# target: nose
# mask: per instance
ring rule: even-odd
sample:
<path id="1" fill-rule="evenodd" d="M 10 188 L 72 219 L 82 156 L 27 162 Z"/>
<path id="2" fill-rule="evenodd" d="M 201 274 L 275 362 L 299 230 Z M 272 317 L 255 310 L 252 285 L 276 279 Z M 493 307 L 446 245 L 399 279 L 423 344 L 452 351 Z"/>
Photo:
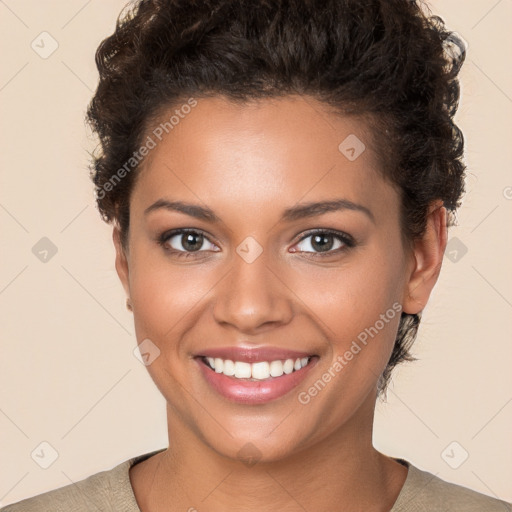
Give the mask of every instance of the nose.
<path id="1" fill-rule="evenodd" d="M 256 334 L 268 328 L 275 328 L 289 323 L 293 315 L 292 300 L 293 293 L 282 280 L 277 271 L 269 267 L 266 256 L 264 251 L 255 261 L 248 263 L 236 254 L 231 263 L 231 268 L 227 275 L 219 284 L 213 310 L 215 319 L 220 324 L 229 325 L 246 334 Z"/>

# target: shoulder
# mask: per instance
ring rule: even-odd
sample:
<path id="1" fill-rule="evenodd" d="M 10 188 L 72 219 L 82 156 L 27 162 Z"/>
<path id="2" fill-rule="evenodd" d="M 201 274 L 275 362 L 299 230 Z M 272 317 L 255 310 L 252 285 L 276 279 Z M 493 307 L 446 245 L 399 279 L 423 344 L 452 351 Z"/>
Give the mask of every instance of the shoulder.
<path id="1" fill-rule="evenodd" d="M 101 471 L 82 480 L 23 500 L 0 509 L 0 512 L 86 512 L 93 510 L 109 511 L 120 510 L 127 512 L 139 512 L 130 482 L 129 475 L 129 470 L 131 466 L 148 458 L 161 450 L 157 450 L 126 460 L 109 470 Z"/>
<path id="2" fill-rule="evenodd" d="M 512 505 L 504 501 L 490 497 L 459 485 L 448 482 L 426 471 L 421 470 L 405 460 L 400 462 L 407 464 L 409 470 L 407 478 L 400 494 L 391 512 L 497 512 L 512 512 Z"/>
<path id="3" fill-rule="evenodd" d="M 76 512 L 96 509 L 103 510 L 111 510 L 112 498 L 112 489 L 110 484 L 113 474 L 121 465 L 111 470 L 98 473 L 78 482 L 31 497 L 0 509 L 0 512 L 40 512 L 44 511 L 61 512 L 72 510 Z"/>
<path id="4" fill-rule="evenodd" d="M 80 481 L 23 500 L 0 509 L 0 512 L 41 512 L 45 511 L 60 512 L 71 511 L 77 512 L 93 510 L 114 510 L 114 499 L 113 495 L 116 491 L 117 474 L 128 472 L 129 466 L 129 461 L 125 461 L 112 469 L 94 474 Z"/>

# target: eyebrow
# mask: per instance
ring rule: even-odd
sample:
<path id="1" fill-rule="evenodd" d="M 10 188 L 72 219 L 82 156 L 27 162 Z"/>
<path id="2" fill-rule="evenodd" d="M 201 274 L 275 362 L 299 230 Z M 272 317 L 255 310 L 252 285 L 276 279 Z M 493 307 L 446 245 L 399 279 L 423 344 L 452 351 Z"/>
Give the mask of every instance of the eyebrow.
<path id="1" fill-rule="evenodd" d="M 304 218 L 312 217 L 330 212 L 346 210 L 358 211 L 363 213 L 370 218 L 370 220 L 375 224 L 375 218 L 371 210 L 364 206 L 343 198 L 318 202 L 303 203 L 284 210 L 281 219 L 289 222 Z M 217 223 L 222 220 L 209 208 L 194 204 L 180 201 L 171 201 L 164 199 L 160 199 L 144 210 L 144 216 L 155 210 L 162 209 L 180 212 L 195 218 L 210 222 Z"/>

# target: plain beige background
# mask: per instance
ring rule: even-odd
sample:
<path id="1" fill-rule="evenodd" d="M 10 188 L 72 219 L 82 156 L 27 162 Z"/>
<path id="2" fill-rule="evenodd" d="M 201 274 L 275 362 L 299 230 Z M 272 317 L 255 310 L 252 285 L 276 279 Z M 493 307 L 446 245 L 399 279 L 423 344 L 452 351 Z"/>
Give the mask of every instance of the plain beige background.
<path id="1" fill-rule="evenodd" d="M 94 142 L 84 124 L 84 114 L 97 82 L 94 53 L 99 41 L 111 33 L 125 0 L 70 0 L 64 1 L 6 0 L 0 2 L 3 61 L 0 70 L 0 89 L 2 137 L 0 191 L 0 222 L 2 237 L 0 276 L 1 342 L 0 373 L 0 506 L 77 481 L 134 456 L 167 445 L 165 403 L 133 351 L 136 346 L 131 315 L 125 308 L 125 296 L 115 271 L 110 227 L 102 222 L 95 207 L 87 167 Z M 442 478 L 506 500 L 512 501 L 512 371 L 512 273 L 511 269 L 512 173 L 512 73 L 510 64 L 512 0 L 436 0 L 431 8 L 468 42 L 468 57 L 462 73 L 462 97 L 457 119 L 466 137 L 467 193 L 458 216 L 458 226 L 449 231 L 450 242 L 439 281 L 424 315 L 414 353 L 420 360 L 397 370 L 386 403 L 377 405 L 375 446 L 391 455 L 404 458 Z M 40 239 L 47 236 L 58 252 L 41 262 Z M 51 462 L 52 449 L 59 455 L 46 470 L 39 465 Z M 43 55 L 57 43 L 59 47 L 50 55 Z"/>

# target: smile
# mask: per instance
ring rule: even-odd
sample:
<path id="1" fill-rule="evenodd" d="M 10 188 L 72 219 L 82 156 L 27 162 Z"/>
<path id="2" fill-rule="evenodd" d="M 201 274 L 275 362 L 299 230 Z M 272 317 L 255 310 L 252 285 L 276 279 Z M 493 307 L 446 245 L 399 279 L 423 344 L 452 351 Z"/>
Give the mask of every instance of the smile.
<path id="1" fill-rule="evenodd" d="M 250 404 L 254 405 L 261 404 L 284 397 L 303 382 L 319 360 L 318 356 L 313 356 L 291 359 L 249 362 L 201 356 L 194 358 L 207 386 L 207 394 L 212 392 L 230 401 L 240 404 Z"/>
<path id="2" fill-rule="evenodd" d="M 290 374 L 307 366 L 312 357 L 306 357 L 293 359 L 266 361 L 262 361 L 251 363 L 240 361 L 225 360 L 220 358 L 207 357 L 203 357 L 203 360 L 214 372 L 239 379 L 262 380 L 279 377 Z"/>

